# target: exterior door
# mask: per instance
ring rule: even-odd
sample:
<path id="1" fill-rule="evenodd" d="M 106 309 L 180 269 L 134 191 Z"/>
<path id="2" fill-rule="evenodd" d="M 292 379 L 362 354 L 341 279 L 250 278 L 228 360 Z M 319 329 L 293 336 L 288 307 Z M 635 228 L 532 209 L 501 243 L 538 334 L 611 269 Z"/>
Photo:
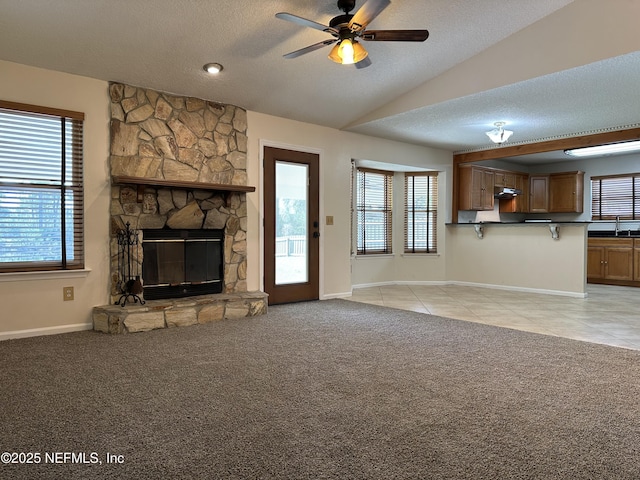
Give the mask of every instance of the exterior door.
<path id="1" fill-rule="evenodd" d="M 269 297 L 269 305 L 319 299 L 319 155 L 270 147 L 265 147 L 264 152 L 264 265 L 265 271 L 264 288 Z"/>

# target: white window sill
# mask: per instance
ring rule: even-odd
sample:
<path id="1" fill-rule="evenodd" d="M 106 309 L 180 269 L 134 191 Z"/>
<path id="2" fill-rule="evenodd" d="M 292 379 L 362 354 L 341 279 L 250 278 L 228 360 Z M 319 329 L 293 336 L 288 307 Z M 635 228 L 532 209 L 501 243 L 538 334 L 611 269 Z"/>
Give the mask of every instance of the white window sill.
<path id="1" fill-rule="evenodd" d="M 383 258 L 391 258 L 395 257 L 395 254 L 368 254 L 366 255 L 355 255 L 354 258 L 358 260 L 378 259 Z"/>
<path id="2" fill-rule="evenodd" d="M 412 258 L 421 256 L 424 257 L 439 257 L 441 253 L 427 253 L 419 252 L 417 253 L 404 253 L 400 255 L 403 257 L 407 257 Z"/>
<path id="3" fill-rule="evenodd" d="M 47 271 L 0 273 L 0 282 L 34 281 L 41 280 L 77 278 L 86 278 L 91 271 L 90 269 L 82 269 L 80 270 L 63 270 Z"/>

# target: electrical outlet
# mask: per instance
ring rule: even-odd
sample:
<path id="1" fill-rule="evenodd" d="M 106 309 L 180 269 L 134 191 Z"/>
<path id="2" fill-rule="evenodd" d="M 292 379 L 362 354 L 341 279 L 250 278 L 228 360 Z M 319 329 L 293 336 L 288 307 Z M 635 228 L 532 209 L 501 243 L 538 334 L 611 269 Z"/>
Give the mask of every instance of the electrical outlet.
<path id="1" fill-rule="evenodd" d="M 63 300 L 66 301 L 70 301 L 74 300 L 74 287 L 70 286 L 68 287 L 63 287 Z"/>

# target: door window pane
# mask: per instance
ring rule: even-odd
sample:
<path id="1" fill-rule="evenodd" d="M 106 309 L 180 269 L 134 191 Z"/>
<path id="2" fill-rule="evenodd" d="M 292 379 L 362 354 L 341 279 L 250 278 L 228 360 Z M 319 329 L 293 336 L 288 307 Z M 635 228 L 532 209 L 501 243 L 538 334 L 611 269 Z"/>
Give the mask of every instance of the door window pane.
<path id="1" fill-rule="evenodd" d="M 307 256 L 308 222 L 308 165 L 277 161 L 275 166 L 276 172 L 276 236 L 275 281 L 276 285 L 299 283 L 308 282 L 308 260 Z"/>

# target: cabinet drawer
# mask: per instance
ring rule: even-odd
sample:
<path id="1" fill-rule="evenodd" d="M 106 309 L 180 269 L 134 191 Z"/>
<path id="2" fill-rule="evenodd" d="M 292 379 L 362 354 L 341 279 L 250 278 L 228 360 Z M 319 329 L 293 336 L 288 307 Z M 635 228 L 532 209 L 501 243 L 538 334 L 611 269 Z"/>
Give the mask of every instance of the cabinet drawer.
<path id="1" fill-rule="evenodd" d="M 588 238 L 588 246 L 590 247 L 595 246 L 593 247 L 600 246 L 605 247 L 609 246 L 616 247 L 626 247 L 631 248 L 634 246 L 634 242 L 638 242 L 640 239 L 624 238 L 617 238 Z M 640 247 L 640 243 L 638 243 L 636 247 Z"/>

